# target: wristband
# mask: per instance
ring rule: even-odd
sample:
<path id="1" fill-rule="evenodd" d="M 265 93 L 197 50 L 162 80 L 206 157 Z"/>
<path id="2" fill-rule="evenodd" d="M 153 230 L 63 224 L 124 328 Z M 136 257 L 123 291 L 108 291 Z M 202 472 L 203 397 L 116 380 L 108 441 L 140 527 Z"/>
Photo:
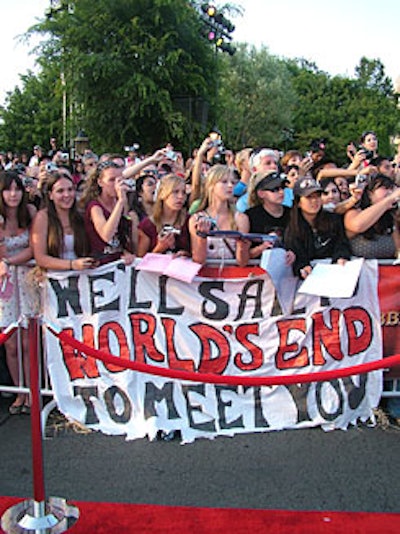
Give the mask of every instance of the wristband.
<path id="1" fill-rule="evenodd" d="M 8 259 L 6 258 L 2 258 L 2 260 L 0 260 L 8 266 L 10 265 L 10 263 Z"/>

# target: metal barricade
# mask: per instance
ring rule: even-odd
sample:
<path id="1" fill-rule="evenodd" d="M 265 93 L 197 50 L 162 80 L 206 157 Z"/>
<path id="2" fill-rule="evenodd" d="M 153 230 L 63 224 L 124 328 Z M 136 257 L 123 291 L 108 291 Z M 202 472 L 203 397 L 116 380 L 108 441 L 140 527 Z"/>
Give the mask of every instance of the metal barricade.
<path id="1" fill-rule="evenodd" d="M 24 376 L 22 344 L 21 339 L 22 326 L 19 323 L 17 330 L 13 335 L 18 336 L 18 344 L 17 342 L 18 354 L 19 384 L 15 385 L 0 382 L 0 394 L 10 395 L 20 393 L 29 394 L 29 388 Z M 54 394 L 47 369 L 46 352 L 44 349 L 44 336 L 40 336 L 40 344 L 39 351 L 40 357 L 39 361 L 40 381 L 40 393 L 42 397 L 49 397 L 54 398 Z M 400 378 L 390 378 L 384 380 L 384 387 L 382 397 L 400 397 Z M 47 416 L 55 406 L 54 400 L 45 405 L 43 409 L 43 424 L 47 420 Z M 379 260 L 378 264 L 383 266 L 387 265 L 392 266 L 397 264 L 396 260 Z M 220 266 L 219 260 L 211 260 L 206 266 L 215 267 Z M 236 263 L 235 260 L 225 260 L 224 263 L 226 267 L 234 267 Z M 259 261 L 253 260 L 249 263 L 257 268 Z"/>

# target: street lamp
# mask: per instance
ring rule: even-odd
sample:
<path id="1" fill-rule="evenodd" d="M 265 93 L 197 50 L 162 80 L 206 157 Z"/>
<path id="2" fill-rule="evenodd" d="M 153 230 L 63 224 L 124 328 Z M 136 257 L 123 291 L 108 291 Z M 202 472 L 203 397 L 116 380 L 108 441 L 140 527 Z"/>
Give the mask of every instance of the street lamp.
<path id="1" fill-rule="evenodd" d="M 79 130 L 76 137 L 74 139 L 74 157 L 78 156 L 82 156 L 84 154 L 85 150 L 89 148 L 89 139 L 84 131 L 85 130 Z"/>

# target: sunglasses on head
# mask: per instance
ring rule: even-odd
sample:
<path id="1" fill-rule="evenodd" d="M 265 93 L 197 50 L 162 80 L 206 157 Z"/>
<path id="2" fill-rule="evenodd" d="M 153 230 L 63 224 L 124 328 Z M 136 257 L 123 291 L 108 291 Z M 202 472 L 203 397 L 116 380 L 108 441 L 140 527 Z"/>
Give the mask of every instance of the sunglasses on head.
<path id="1" fill-rule="evenodd" d="M 311 187 L 319 187 L 318 183 L 313 179 L 309 178 L 311 179 L 306 179 L 301 182 L 300 182 L 299 186 L 302 190 L 303 189 Z"/>
<path id="2" fill-rule="evenodd" d="M 97 168 L 99 172 L 100 172 L 105 169 L 110 168 L 114 168 L 119 169 L 123 168 L 123 165 L 119 165 L 113 161 L 111 160 L 107 160 L 103 162 L 99 164 L 98 164 Z"/>

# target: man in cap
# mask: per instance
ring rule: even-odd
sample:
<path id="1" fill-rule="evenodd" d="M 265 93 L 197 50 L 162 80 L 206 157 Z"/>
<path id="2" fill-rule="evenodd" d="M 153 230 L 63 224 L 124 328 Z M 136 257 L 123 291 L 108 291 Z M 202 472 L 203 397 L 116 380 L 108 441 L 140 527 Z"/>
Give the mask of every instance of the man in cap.
<path id="1" fill-rule="evenodd" d="M 290 214 L 290 208 L 283 206 L 284 190 L 288 182 L 285 176 L 274 170 L 257 172 L 252 177 L 249 190 L 249 203 L 251 207 L 246 210 L 244 214 L 238 214 L 238 220 L 242 220 L 244 229 L 249 233 L 253 233 L 277 236 L 279 244 L 283 245 L 283 238 Z M 256 258 L 260 257 L 263 251 L 273 245 L 270 241 L 265 241 L 261 243 L 253 243 L 250 252 L 250 258 Z M 286 260 L 289 265 L 294 261 L 294 254 L 288 250 Z"/>

